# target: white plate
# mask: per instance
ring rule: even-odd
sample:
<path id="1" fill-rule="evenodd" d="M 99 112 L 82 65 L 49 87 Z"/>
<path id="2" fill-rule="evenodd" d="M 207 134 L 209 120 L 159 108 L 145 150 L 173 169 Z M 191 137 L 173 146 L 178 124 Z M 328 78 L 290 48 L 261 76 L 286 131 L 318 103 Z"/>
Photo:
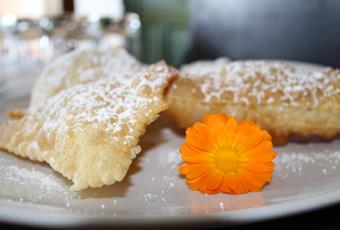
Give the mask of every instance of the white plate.
<path id="1" fill-rule="evenodd" d="M 143 152 L 137 157 L 124 181 L 117 184 L 99 189 L 91 189 L 78 193 L 68 191 L 70 183 L 47 166 L 19 158 L 4 152 L 0 153 L 0 221 L 40 226 L 77 226 L 87 224 L 130 225 L 154 225 L 167 224 L 176 225 L 189 224 L 198 225 L 242 223 L 289 215 L 326 206 L 340 201 L 340 139 L 338 138 L 330 142 L 317 142 L 305 144 L 291 143 L 283 147 L 276 148 L 279 156 L 276 160 L 277 165 L 272 182 L 261 192 L 242 195 L 228 195 L 222 194 L 205 196 L 198 192 L 191 191 L 186 185 L 184 180 L 178 176 L 178 165 L 181 161 L 177 151 L 178 147 L 183 141 L 183 136 L 174 129 L 170 120 L 162 117 L 148 128 L 147 133 L 142 140 Z M 28 102 L 28 96 L 14 99 L 8 99 L 0 101 L 0 121 L 5 121 L 5 112 L 8 108 L 25 106 Z M 309 68 L 318 68 L 314 66 Z"/>

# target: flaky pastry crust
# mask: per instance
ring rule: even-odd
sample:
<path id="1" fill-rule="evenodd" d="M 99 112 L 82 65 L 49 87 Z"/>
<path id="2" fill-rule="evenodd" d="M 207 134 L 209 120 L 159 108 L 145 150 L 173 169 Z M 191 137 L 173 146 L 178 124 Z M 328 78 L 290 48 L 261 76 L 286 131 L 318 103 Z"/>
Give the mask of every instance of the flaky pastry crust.
<path id="1" fill-rule="evenodd" d="M 35 161 L 46 162 L 55 170 L 74 182 L 71 189 L 78 191 L 90 187 L 99 187 L 112 184 L 123 180 L 132 161 L 141 150 L 138 141 L 145 131 L 146 126 L 152 122 L 158 117 L 160 112 L 168 108 L 164 98 L 164 91 L 170 81 L 176 74 L 164 62 L 152 65 L 146 70 L 139 73 L 128 83 L 120 83 L 113 79 L 109 78 L 86 84 L 78 85 L 62 91 L 46 99 L 45 103 L 32 109 L 0 126 L 0 148 Z"/>
<path id="2" fill-rule="evenodd" d="M 174 82 L 167 94 L 167 100 L 170 105 L 168 112 L 176 121 L 181 128 L 186 128 L 201 120 L 206 113 L 222 113 L 234 116 L 238 119 L 251 119 L 255 121 L 263 128 L 270 132 L 276 145 L 286 144 L 290 136 L 300 136 L 307 137 L 316 135 L 326 139 L 334 137 L 340 130 L 340 71 L 328 68 L 320 72 L 310 72 L 280 63 L 269 63 L 261 61 L 241 61 L 228 63 L 210 70 L 199 70 L 190 64 L 182 68 L 180 72 L 180 78 Z"/>

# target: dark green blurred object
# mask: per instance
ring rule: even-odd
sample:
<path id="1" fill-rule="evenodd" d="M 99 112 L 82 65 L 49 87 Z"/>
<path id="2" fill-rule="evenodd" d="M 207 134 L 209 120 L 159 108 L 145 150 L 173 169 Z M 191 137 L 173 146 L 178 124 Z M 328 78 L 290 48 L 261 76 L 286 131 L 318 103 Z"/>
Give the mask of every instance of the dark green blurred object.
<path id="1" fill-rule="evenodd" d="M 189 44 L 189 32 L 188 28 L 189 26 L 189 0 L 168 0 L 164 1 L 154 0 L 126 0 L 125 3 L 127 11 L 135 12 L 140 15 L 141 23 L 142 21 L 141 42 L 140 51 L 135 54 L 141 61 L 148 63 L 152 63 L 161 59 L 165 60 L 170 64 L 177 66 L 182 63 Z"/>

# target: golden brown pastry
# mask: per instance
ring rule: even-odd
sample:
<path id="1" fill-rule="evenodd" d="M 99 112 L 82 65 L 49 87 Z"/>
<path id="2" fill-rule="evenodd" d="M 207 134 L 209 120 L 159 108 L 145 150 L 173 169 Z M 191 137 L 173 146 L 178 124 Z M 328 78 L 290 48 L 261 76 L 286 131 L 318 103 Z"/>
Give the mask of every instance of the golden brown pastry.
<path id="1" fill-rule="evenodd" d="M 146 70 L 137 74 L 130 83 L 119 83 L 115 79 L 109 78 L 86 84 L 79 85 L 62 91 L 54 96 L 47 98 L 44 104 L 33 108 L 15 119 L 8 122 L 0 127 L 0 147 L 19 156 L 28 158 L 35 161 L 45 161 L 54 169 L 73 181 L 72 190 L 80 190 L 90 187 L 99 187 L 112 184 L 124 178 L 132 161 L 141 150 L 138 143 L 140 137 L 145 131 L 146 126 L 156 119 L 160 112 L 168 108 L 164 98 L 164 91 L 170 81 L 176 73 L 164 63 L 162 62 L 151 66 Z"/>
<path id="2" fill-rule="evenodd" d="M 340 132 L 340 71 L 327 68 L 320 72 L 311 72 L 301 69 L 297 69 L 282 63 L 271 63 L 260 61 L 237 61 L 206 69 L 195 68 L 189 64 L 181 69 L 179 79 L 174 82 L 167 96 L 167 100 L 170 105 L 169 113 L 174 117 L 180 127 L 185 128 L 202 119 L 203 115 L 209 113 L 223 113 L 235 116 L 239 119 L 251 119 L 255 121 L 263 128 L 271 132 L 275 144 L 279 145 L 287 142 L 289 136 L 308 136 L 317 135 L 323 138 L 331 138 Z M 214 62 L 210 63 L 214 66 Z"/>
<path id="3" fill-rule="evenodd" d="M 123 48 L 110 49 L 102 50 L 94 48 L 79 48 L 75 50 L 59 57 L 49 65 L 45 69 L 36 82 L 31 94 L 31 98 L 30 109 L 44 103 L 47 98 L 57 94 L 62 90 L 64 90 L 76 85 L 92 82 L 101 79 L 111 77 L 119 82 L 123 82 L 132 77 L 136 73 L 147 67 L 140 63 Z"/>

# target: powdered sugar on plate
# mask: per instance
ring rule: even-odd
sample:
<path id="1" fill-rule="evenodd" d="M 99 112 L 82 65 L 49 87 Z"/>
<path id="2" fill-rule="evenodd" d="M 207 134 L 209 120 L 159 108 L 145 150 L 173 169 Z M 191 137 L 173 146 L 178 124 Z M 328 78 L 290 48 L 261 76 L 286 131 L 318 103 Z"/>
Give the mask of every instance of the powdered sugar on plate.
<path id="1" fill-rule="evenodd" d="M 5 179 L 17 183 L 15 184 L 23 185 L 25 186 L 34 184 L 37 188 L 45 190 L 47 192 L 61 192 L 66 191 L 65 185 L 56 178 L 56 176 L 50 175 L 43 173 L 42 172 L 37 170 L 33 167 L 30 169 L 24 168 L 14 165 L 10 165 L 6 170 L 5 175 Z"/>
<path id="2" fill-rule="evenodd" d="M 291 143 L 283 147 L 275 148 L 279 156 L 275 159 L 276 167 L 273 179 L 270 184 L 266 186 L 262 192 L 235 196 L 224 194 L 218 194 L 210 196 L 205 196 L 189 189 L 184 179 L 179 176 L 178 167 L 182 161 L 178 148 L 184 141 L 183 137 L 174 131 L 168 123 L 162 117 L 151 125 L 141 142 L 143 152 L 139 155 L 131 168 L 128 177 L 119 183 L 101 188 L 88 190 L 83 193 L 72 193 L 67 190 L 69 185 L 46 166 L 29 162 L 5 153 L 0 155 L 0 176 L 2 183 L 0 190 L 1 199 L 13 203 L 17 203 L 18 208 L 27 208 L 30 203 L 60 207 L 72 213 L 106 217 L 113 221 L 117 218 L 132 218 L 138 216 L 179 216 L 184 217 L 195 214 L 219 213 L 227 215 L 237 209 L 238 215 L 242 215 L 243 209 L 250 213 L 248 207 L 255 208 L 266 206 L 271 209 L 277 205 L 292 203 L 305 199 L 311 199 L 322 196 L 329 192 L 340 191 L 340 185 L 339 181 L 340 169 L 339 139 L 329 142 L 321 142 L 306 144 Z M 7 173 L 8 169 L 13 170 L 18 170 L 18 173 L 14 172 Z M 45 179 L 37 179 L 36 176 L 42 177 Z M 62 186 L 67 192 L 62 192 Z M 295 206 L 290 207 L 295 211 Z M 31 175 L 22 176 L 26 173 Z M 56 183 L 50 182 L 54 179 Z M 40 182 L 44 186 L 39 186 Z"/>
<path id="3" fill-rule="evenodd" d="M 326 148 L 320 151 L 302 152 L 293 152 L 280 155 L 279 156 L 276 161 L 277 166 L 277 170 L 281 171 L 285 169 L 297 175 L 302 175 L 304 169 L 305 169 L 306 165 L 314 167 L 317 170 L 324 175 L 338 169 L 340 162 L 340 150 L 331 150 Z"/>
<path id="4" fill-rule="evenodd" d="M 3 152 L 0 161 L 1 167 L 0 172 L 2 184 L 0 188 L 1 199 L 7 197 L 8 201 L 39 203 L 50 202 L 54 199 L 71 199 L 75 194 L 69 191 L 68 186 L 69 188 L 68 182 L 52 170 L 45 165 L 30 162 L 10 155 Z"/>

